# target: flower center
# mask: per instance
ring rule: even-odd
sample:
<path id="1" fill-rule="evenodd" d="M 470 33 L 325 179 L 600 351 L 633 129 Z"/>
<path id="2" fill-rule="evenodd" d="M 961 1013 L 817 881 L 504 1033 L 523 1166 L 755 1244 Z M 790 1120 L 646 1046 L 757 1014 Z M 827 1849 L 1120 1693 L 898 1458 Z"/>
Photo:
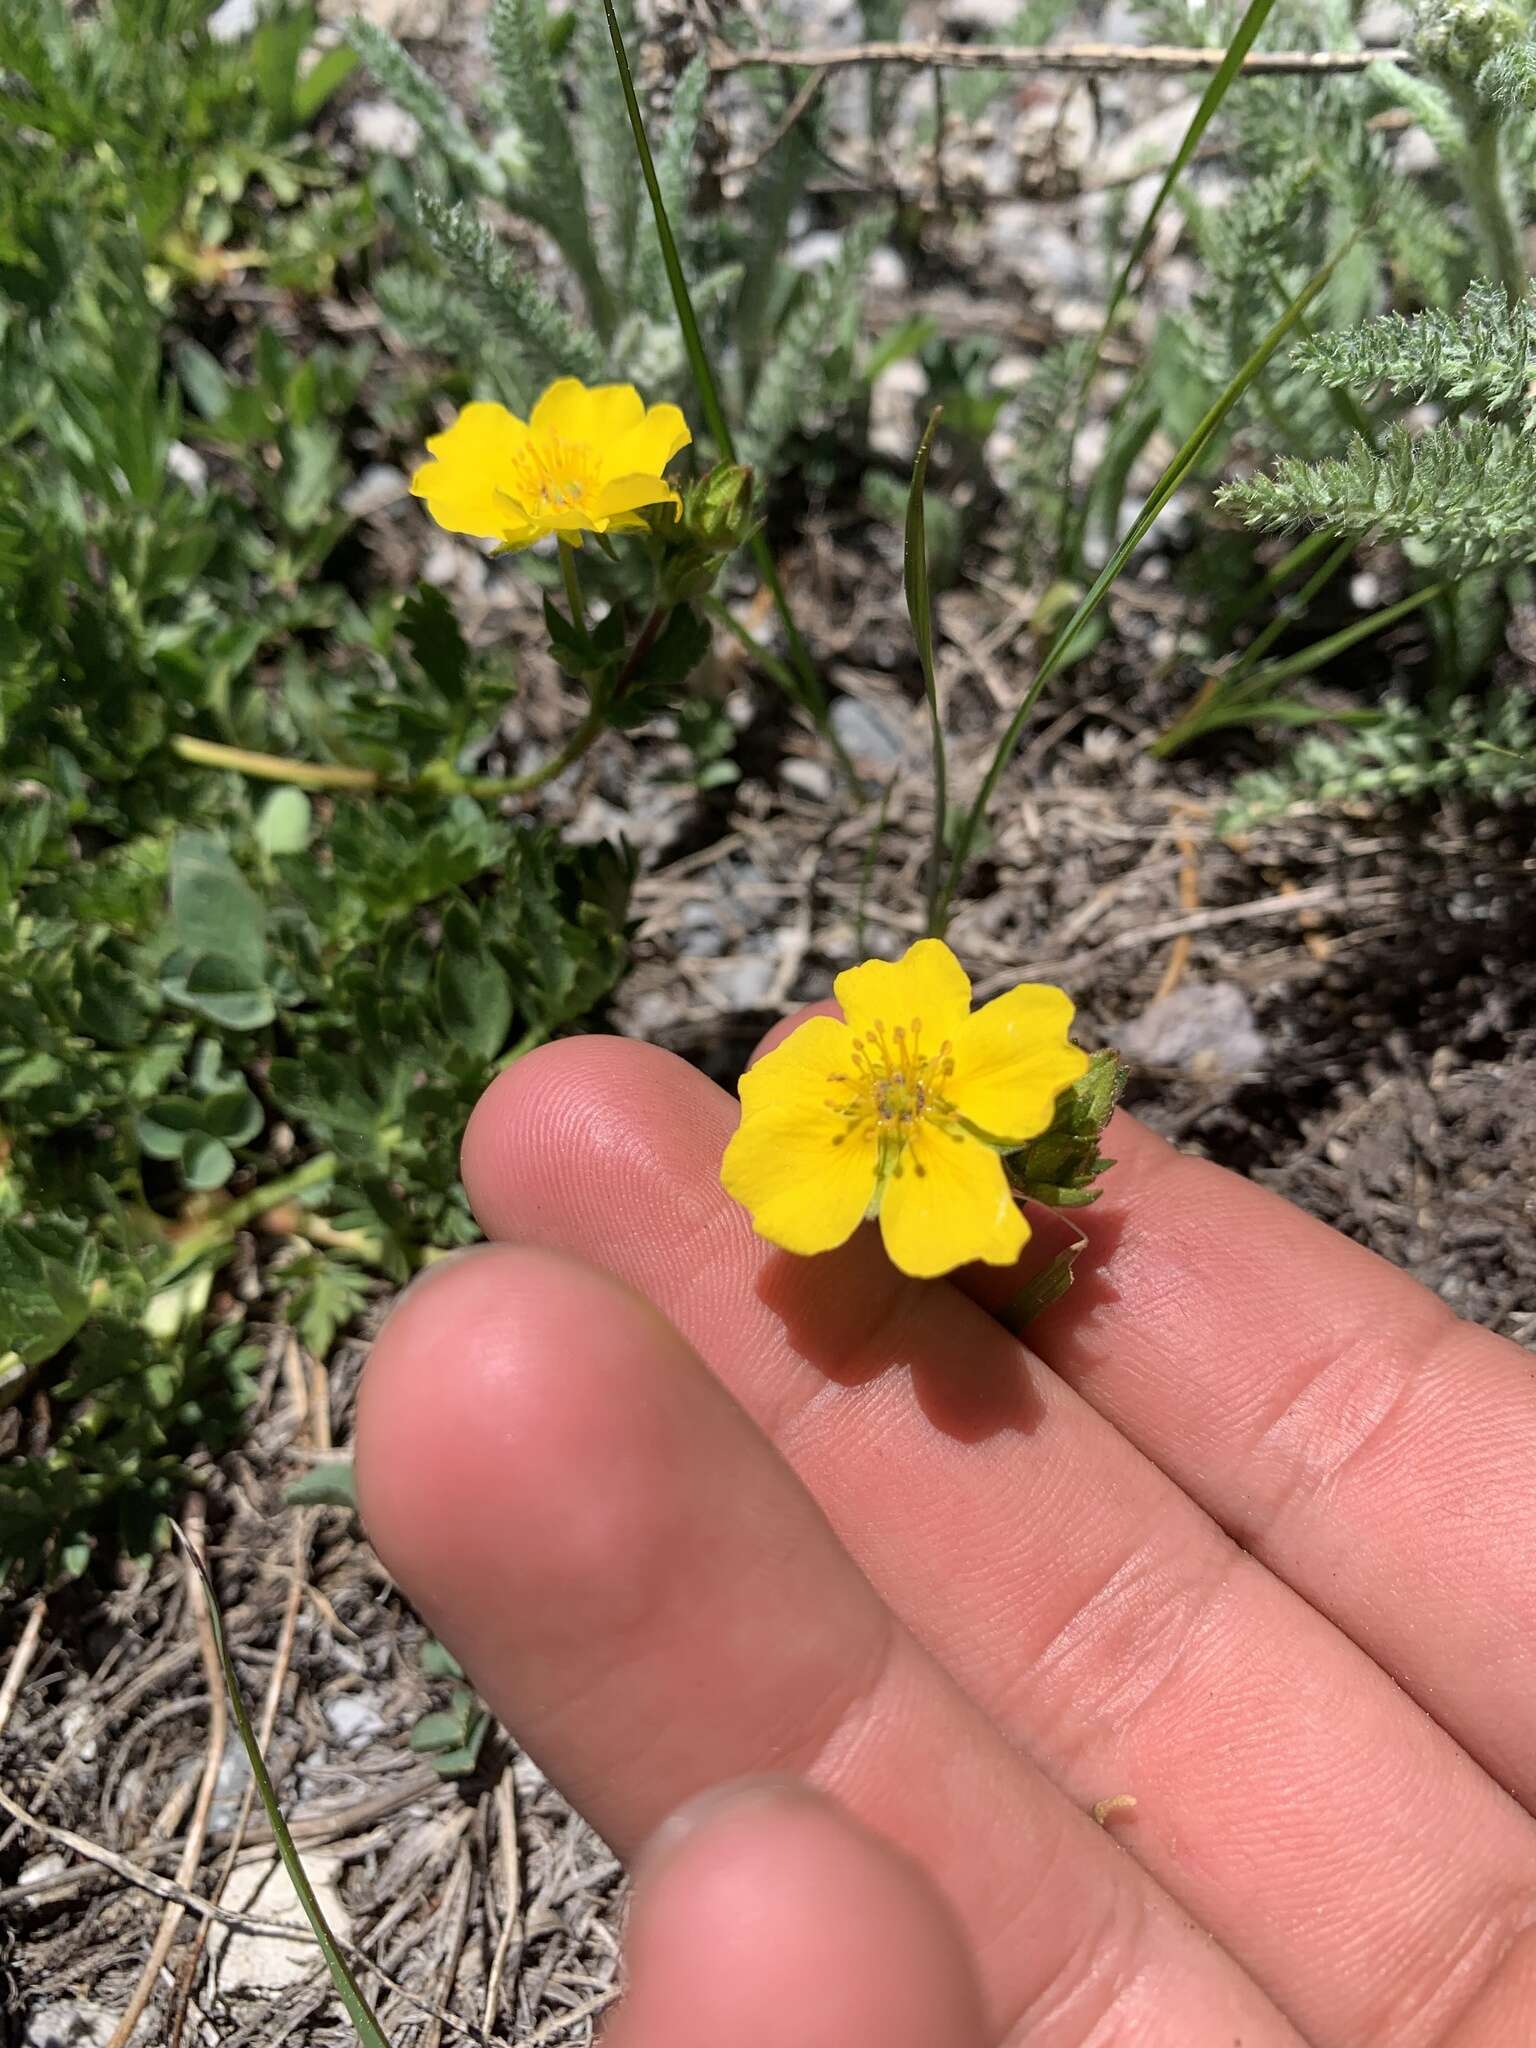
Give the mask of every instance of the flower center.
<path id="1" fill-rule="evenodd" d="M 507 494 L 515 498 L 530 515 L 556 513 L 567 508 L 580 506 L 593 482 L 595 467 L 593 452 L 587 444 L 569 441 L 553 432 L 531 437 L 514 461 L 507 485 Z"/>
<path id="2" fill-rule="evenodd" d="M 917 1125 L 925 1123 L 948 1129 L 956 1122 L 956 1111 L 945 1090 L 955 1068 L 952 1045 L 946 1039 L 933 1051 L 924 1050 L 921 1020 L 889 1028 L 879 1019 L 867 1032 L 853 1040 L 852 1073 L 833 1073 L 828 1078 L 835 1092 L 826 1105 L 848 1124 L 832 1141 L 837 1144 L 872 1119 L 880 1149 L 880 1173 L 902 1173 L 902 1159 Z M 920 1175 L 924 1169 L 914 1160 L 915 1169 Z"/>

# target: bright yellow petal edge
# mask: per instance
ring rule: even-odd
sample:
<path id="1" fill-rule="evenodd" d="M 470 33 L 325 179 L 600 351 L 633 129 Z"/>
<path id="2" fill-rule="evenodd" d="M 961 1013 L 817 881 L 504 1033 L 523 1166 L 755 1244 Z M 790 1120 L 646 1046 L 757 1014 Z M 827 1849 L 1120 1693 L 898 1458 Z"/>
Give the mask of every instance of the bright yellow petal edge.
<path id="1" fill-rule="evenodd" d="M 1000 1154 L 1042 1133 L 1052 1121 L 1059 1096 L 1088 1070 L 1089 1057 L 1067 1038 L 1075 1008 L 1062 989 L 1025 983 L 972 1012 L 969 979 L 943 941 L 923 939 L 896 962 L 869 961 L 842 974 L 833 985 L 845 1019 L 810 1018 L 755 1064 L 739 1084 L 743 1115 L 722 1159 L 722 1185 L 751 1215 L 757 1234 L 793 1253 L 814 1254 L 845 1243 L 866 1216 L 877 1217 L 887 1254 L 899 1270 L 914 1277 L 936 1277 L 969 1263 L 1012 1264 L 1031 1235 L 1009 1185 Z"/>
<path id="2" fill-rule="evenodd" d="M 477 401 L 465 406 L 449 427 L 426 442 L 430 458 L 411 477 L 411 492 L 425 501 L 432 519 L 446 531 L 497 541 L 505 549 L 524 548 L 551 534 L 580 547 L 583 535 L 635 530 L 640 509 L 667 504 L 680 509 L 682 499 L 661 472 L 693 437 L 676 405 L 646 406 L 633 385 L 585 386 L 576 378 L 562 378 L 544 391 L 525 422 L 497 403 Z"/>

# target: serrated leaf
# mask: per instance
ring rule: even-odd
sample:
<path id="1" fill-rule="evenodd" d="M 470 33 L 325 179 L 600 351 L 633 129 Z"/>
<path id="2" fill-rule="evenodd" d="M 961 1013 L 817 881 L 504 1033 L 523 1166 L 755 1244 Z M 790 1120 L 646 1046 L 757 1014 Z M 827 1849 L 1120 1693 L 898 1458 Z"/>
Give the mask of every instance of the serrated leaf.
<path id="1" fill-rule="evenodd" d="M 421 583 L 401 610 L 399 632 L 420 667 L 445 701 L 456 705 L 463 702 L 468 694 L 471 656 L 451 604 L 440 589 Z"/>
<path id="2" fill-rule="evenodd" d="M 90 1312 L 90 1280 L 96 1260 L 88 1240 L 61 1225 L 38 1222 L 0 1224 L 0 1301 L 4 1306 L 4 1344 L 27 1365 L 36 1365 L 55 1355 L 85 1322 Z"/>

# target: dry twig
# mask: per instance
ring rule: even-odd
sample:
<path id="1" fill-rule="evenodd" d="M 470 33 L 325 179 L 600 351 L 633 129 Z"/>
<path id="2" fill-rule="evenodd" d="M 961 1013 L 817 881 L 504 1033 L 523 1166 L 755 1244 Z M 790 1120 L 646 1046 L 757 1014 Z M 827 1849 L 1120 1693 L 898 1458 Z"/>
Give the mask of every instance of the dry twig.
<path id="1" fill-rule="evenodd" d="M 837 47 L 737 50 L 718 45 L 710 52 L 710 70 L 718 77 L 749 68 L 818 68 L 825 71 L 872 65 L 1022 73 L 1197 72 L 1216 70 L 1227 54 L 1223 47 L 1136 46 L 1102 43 L 1019 46 L 926 41 L 868 43 Z M 1323 76 L 1357 72 L 1380 60 L 1411 65 L 1411 53 L 1402 47 L 1384 46 L 1351 51 L 1256 51 L 1243 60 L 1245 74 Z"/>
<path id="2" fill-rule="evenodd" d="M 189 1890 L 201 1860 L 224 1747 L 227 1725 L 227 1703 L 216 1643 L 198 1580 L 196 1564 L 189 1552 L 184 1561 L 191 1607 L 198 1633 L 198 1643 L 208 1681 L 210 1704 L 204 1763 L 191 1820 L 176 1875 L 178 1885 Z M 167 1900 L 149 1953 L 127 2005 L 109 2041 L 108 2048 L 127 2048 L 152 1995 L 161 1969 L 169 1954 L 186 1909 L 179 1901 Z M 194 1497 L 187 1507 L 185 1526 L 189 1544 L 201 1544 L 206 1514 L 200 1497 Z"/>

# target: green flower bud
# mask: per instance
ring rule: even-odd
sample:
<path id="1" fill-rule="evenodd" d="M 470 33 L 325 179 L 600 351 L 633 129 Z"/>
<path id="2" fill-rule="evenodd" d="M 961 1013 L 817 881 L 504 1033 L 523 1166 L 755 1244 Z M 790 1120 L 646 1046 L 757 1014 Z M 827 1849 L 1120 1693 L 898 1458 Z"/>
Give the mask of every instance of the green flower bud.
<path id="1" fill-rule="evenodd" d="M 1484 65 L 1525 36 L 1526 30 L 1522 9 L 1511 0 L 1418 0 L 1412 46 L 1421 63 L 1454 85 L 1472 85 Z"/>
<path id="2" fill-rule="evenodd" d="M 728 553 L 740 545 L 750 528 L 754 480 L 751 468 L 739 464 L 720 463 L 688 489 L 685 502 L 684 525 L 692 541 L 713 552 Z"/>

